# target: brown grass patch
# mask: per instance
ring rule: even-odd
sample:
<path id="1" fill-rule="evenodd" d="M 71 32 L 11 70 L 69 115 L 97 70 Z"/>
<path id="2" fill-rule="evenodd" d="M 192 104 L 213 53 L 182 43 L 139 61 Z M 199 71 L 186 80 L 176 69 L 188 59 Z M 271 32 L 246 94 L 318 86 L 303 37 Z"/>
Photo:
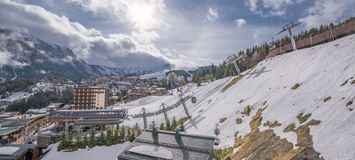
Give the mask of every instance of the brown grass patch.
<path id="1" fill-rule="evenodd" d="M 325 100 L 322 101 L 326 102 L 332 98 L 333 97 L 329 96 L 323 99 Z"/>
<path id="2" fill-rule="evenodd" d="M 257 113 L 252 117 L 252 119 L 249 124 L 250 128 L 252 132 L 257 132 L 259 131 L 259 127 L 261 124 L 263 117 L 262 118 L 262 113 L 266 108 L 267 107 L 258 109 Z"/>
<path id="3" fill-rule="evenodd" d="M 239 81 L 240 80 L 244 77 L 242 76 L 238 76 L 234 78 L 225 86 L 224 87 L 222 90 L 224 92 Z"/>
<path id="4" fill-rule="evenodd" d="M 232 159 L 230 158 L 233 153 L 233 149 L 232 147 L 228 147 L 230 148 L 218 149 L 214 150 L 213 153 L 213 159 L 216 160 L 223 160 Z"/>
<path id="5" fill-rule="evenodd" d="M 224 155 L 218 158 L 214 157 L 216 159 L 224 159 L 222 160 L 231 159 L 240 160 L 244 159 L 259 160 L 290 160 L 294 158 L 307 158 L 311 157 L 311 160 L 314 155 L 319 156 L 319 153 L 313 149 L 312 135 L 310 135 L 310 130 L 309 126 L 316 125 L 321 122 L 317 120 L 311 120 L 306 124 L 301 126 L 296 129 L 295 123 L 288 125 L 284 130 L 284 132 L 288 132 L 292 131 L 296 133 L 297 137 L 297 144 L 298 148 L 293 149 L 293 144 L 284 138 L 282 139 L 274 133 L 273 129 L 268 129 L 264 131 L 260 132 L 258 128 L 260 126 L 262 119 L 262 113 L 265 108 L 260 108 L 257 112 L 253 117 L 249 124 L 251 131 L 244 136 L 238 136 L 239 131 L 235 133 L 235 141 L 234 148 L 238 148 L 234 154 L 233 149 L 229 148 L 224 149 L 224 152 L 220 151 L 217 152 L 218 155 Z M 309 149 L 315 152 L 310 152 L 312 154 L 308 155 L 309 151 L 304 149 Z M 274 124 L 268 121 L 266 124 Z M 273 123 L 277 124 L 277 121 Z"/>
<path id="6" fill-rule="evenodd" d="M 351 106 L 353 103 L 353 101 L 348 101 L 346 104 L 346 106 Z"/>
<path id="7" fill-rule="evenodd" d="M 301 113 L 297 115 L 297 119 L 299 120 L 300 124 L 301 124 L 307 121 L 308 119 L 311 115 L 311 113 L 310 113 L 303 115 L 305 113 Z"/>
<path id="8" fill-rule="evenodd" d="M 288 125 L 283 131 L 284 133 L 291 132 L 291 131 L 294 132 L 296 127 L 295 123 L 292 123 Z"/>
<path id="9" fill-rule="evenodd" d="M 184 117 L 180 119 L 177 121 L 178 126 L 179 125 L 184 124 L 188 119 L 188 117 Z"/>
<path id="10" fill-rule="evenodd" d="M 353 80 L 352 80 L 351 84 L 355 84 L 355 79 Z"/>
<path id="11" fill-rule="evenodd" d="M 293 90 L 295 90 L 301 86 L 299 85 L 301 84 L 297 83 L 290 88 Z"/>
<path id="12" fill-rule="evenodd" d="M 269 121 L 268 121 L 262 125 L 265 127 L 273 128 L 281 126 L 281 123 L 277 122 L 279 121 L 274 121 L 273 123 Z"/>
<path id="13" fill-rule="evenodd" d="M 303 125 L 299 127 L 295 130 L 295 131 L 297 135 L 297 142 L 296 146 L 303 147 L 309 147 L 313 148 L 312 134 L 311 136 L 310 133 L 310 129 L 308 125 Z"/>
<path id="14" fill-rule="evenodd" d="M 244 159 L 257 160 L 269 160 L 278 155 L 282 153 L 291 151 L 293 149 L 293 145 L 285 139 L 282 139 L 274 133 L 274 131 L 270 129 L 260 132 L 251 132 L 247 134 L 243 137 L 236 137 L 235 141 L 236 143 L 235 147 L 238 147 L 238 150 L 234 153 L 232 158 L 238 160 Z"/>
<path id="15" fill-rule="evenodd" d="M 236 121 L 237 124 L 241 124 L 243 122 L 242 118 L 237 118 Z"/>
<path id="16" fill-rule="evenodd" d="M 244 136 L 239 136 L 237 131 L 234 136 L 235 142 L 233 148 L 227 148 L 220 150 L 216 150 L 215 154 L 214 159 L 221 160 L 233 159 L 238 160 L 246 159 L 257 160 L 289 160 L 295 157 L 304 157 L 308 158 L 308 152 L 304 152 L 306 147 L 308 150 L 309 148 L 313 149 L 313 144 L 312 137 L 310 134 L 310 130 L 309 126 L 318 124 L 321 122 L 316 120 L 312 120 L 306 124 L 301 126 L 296 129 L 295 123 L 293 123 L 287 126 L 284 130 L 284 132 L 294 131 L 297 135 L 297 144 L 298 148 L 293 149 L 293 144 L 284 138 L 282 139 L 274 133 L 273 129 L 268 129 L 264 131 L 260 132 L 258 128 L 260 126 L 262 119 L 262 113 L 265 108 L 260 108 L 253 117 L 249 124 L 251 131 Z M 266 124 L 278 124 L 277 120 L 273 123 L 268 121 Z M 238 148 L 234 154 L 233 152 L 234 148 Z M 316 155 L 320 155 L 315 151 Z M 311 158 L 314 154 L 312 152 Z"/>
<path id="17" fill-rule="evenodd" d="M 250 105 L 249 105 L 245 107 L 244 110 L 243 114 L 247 116 L 249 116 L 251 111 L 251 109 Z"/>
<path id="18" fill-rule="evenodd" d="M 306 123 L 306 125 L 311 126 L 311 125 L 314 126 L 318 125 L 322 122 L 319 120 L 312 119 L 311 121 L 310 119 L 310 121 Z"/>
<path id="19" fill-rule="evenodd" d="M 285 153 L 283 153 L 279 155 L 276 155 L 278 156 L 272 158 L 272 160 L 290 160 L 303 150 L 303 148 L 299 148 L 301 147 L 298 148 Z"/>

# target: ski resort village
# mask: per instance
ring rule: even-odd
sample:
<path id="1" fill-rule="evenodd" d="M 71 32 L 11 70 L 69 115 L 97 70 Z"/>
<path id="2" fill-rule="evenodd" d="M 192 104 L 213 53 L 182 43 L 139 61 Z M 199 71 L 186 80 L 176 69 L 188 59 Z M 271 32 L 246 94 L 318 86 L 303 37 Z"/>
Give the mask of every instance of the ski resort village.
<path id="1" fill-rule="evenodd" d="M 74 0 L 58 1 L 2 0 L 0 6 L 0 160 L 293 160 L 355 160 L 355 34 L 355 1 L 316 0 L 304 1 L 300 0 L 190 1 L 146 0 L 116 1 Z"/>

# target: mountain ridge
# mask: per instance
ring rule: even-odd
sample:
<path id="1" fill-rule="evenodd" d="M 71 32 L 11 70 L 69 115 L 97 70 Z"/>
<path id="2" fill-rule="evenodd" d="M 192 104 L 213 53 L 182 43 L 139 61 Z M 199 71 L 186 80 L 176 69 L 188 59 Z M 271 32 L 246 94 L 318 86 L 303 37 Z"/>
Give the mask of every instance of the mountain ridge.
<path id="1" fill-rule="evenodd" d="M 101 76 L 116 75 L 125 76 L 123 75 L 138 73 L 148 73 L 169 68 L 169 64 L 167 64 L 161 68 L 146 69 L 139 67 L 135 67 L 119 68 L 104 66 L 103 65 L 89 64 L 75 55 L 71 49 L 36 38 L 35 36 L 7 29 L 0 29 L 0 59 L 0 82 L 20 78 L 37 79 L 47 77 L 57 77 L 76 80 L 85 78 Z"/>

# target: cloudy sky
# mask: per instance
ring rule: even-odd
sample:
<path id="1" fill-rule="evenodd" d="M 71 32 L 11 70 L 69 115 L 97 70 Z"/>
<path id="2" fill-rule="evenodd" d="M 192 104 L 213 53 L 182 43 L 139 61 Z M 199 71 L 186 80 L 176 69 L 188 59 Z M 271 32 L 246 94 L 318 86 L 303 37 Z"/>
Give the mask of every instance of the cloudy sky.
<path id="1" fill-rule="evenodd" d="M 44 40 L 70 48 L 79 57 L 90 63 L 118 67 L 142 62 L 134 62 L 135 57 L 139 57 L 147 63 L 156 63 L 153 59 L 157 58 L 171 63 L 180 68 L 219 63 L 228 56 L 238 51 L 281 36 L 276 34 L 284 24 L 294 21 L 302 21 L 302 26 L 295 31 L 319 25 L 323 23 L 338 22 L 355 15 L 355 0 L 240 0 L 0 0 L 0 28 L 9 28 L 34 35 Z"/>

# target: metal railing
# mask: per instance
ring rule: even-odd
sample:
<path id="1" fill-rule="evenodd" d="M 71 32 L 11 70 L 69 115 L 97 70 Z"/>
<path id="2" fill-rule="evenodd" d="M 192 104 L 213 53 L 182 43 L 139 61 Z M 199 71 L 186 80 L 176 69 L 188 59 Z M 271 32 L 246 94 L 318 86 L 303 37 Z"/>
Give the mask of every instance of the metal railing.
<path id="1" fill-rule="evenodd" d="M 296 40 L 296 44 L 297 48 L 303 48 L 310 47 L 316 45 L 321 44 L 325 42 L 331 41 L 336 39 L 347 35 L 353 32 L 355 32 L 355 21 L 351 21 L 347 23 L 345 23 L 336 27 L 332 28 L 329 29 L 324 32 L 314 35 L 309 36 L 309 37 L 298 40 Z M 274 48 L 268 53 L 267 58 L 273 57 L 287 52 L 293 51 L 293 49 L 291 43 L 289 43 L 282 46 Z"/>

